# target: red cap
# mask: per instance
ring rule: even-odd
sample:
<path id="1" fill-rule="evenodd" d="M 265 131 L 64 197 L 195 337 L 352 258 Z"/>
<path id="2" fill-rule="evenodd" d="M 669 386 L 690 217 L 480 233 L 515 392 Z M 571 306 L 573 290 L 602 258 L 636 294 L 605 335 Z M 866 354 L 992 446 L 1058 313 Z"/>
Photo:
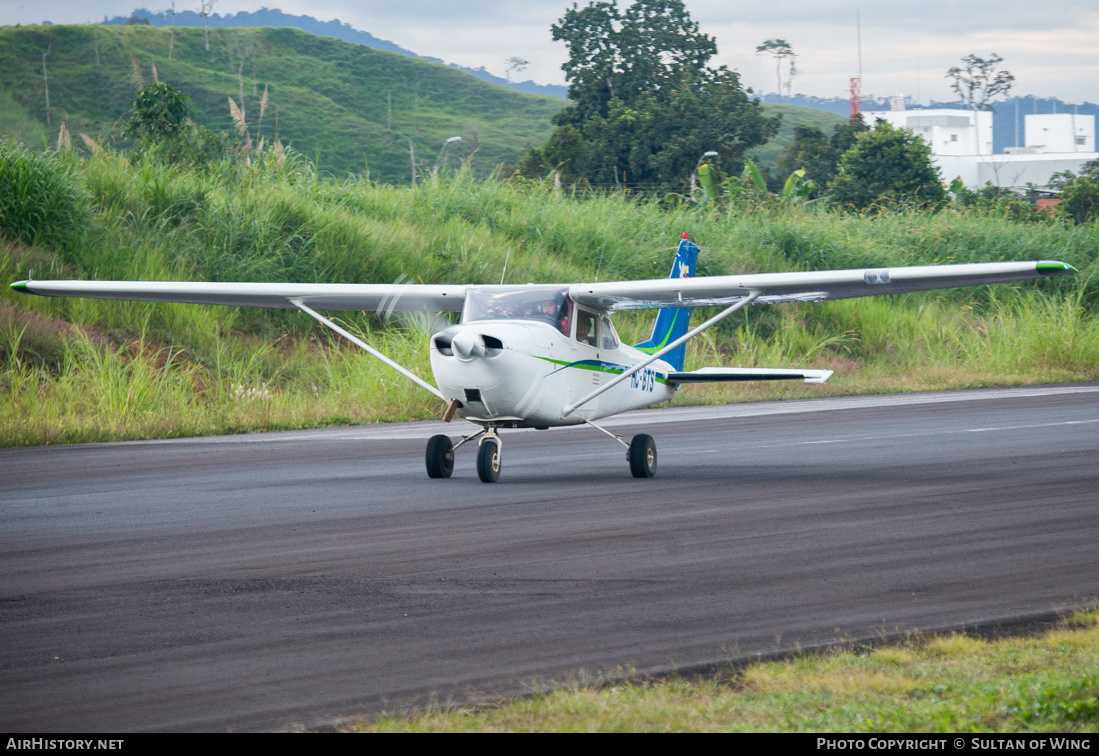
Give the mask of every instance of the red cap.
<path id="1" fill-rule="evenodd" d="M 682 236 L 682 239 L 687 240 L 689 239 L 689 236 L 687 232 L 684 232 Z"/>

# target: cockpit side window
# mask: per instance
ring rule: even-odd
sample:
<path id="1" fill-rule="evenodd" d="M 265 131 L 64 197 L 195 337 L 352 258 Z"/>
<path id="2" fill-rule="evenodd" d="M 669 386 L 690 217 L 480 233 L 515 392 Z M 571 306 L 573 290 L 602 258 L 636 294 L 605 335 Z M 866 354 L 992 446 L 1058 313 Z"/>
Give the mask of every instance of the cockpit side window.
<path id="1" fill-rule="evenodd" d="M 583 308 L 577 307 L 575 311 L 575 337 L 576 341 L 593 346 L 598 346 L 598 332 L 599 318 L 597 314 Z"/>
<path id="2" fill-rule="evenodd" d="M 601 329 L 601 348 L 605 350 L 614 350 L 618 348 L 618 340 L 616 334 L 609 317 L 603 315 Z"/>
<path id="3" fill-rule="evenodd" d="M 556 324 L 561 333 L 567 336 L 569 335 L 572 321 L 572 313 L 573 305 L 570 299 L 566 297 L 561 305 L 556 321 Z"/>

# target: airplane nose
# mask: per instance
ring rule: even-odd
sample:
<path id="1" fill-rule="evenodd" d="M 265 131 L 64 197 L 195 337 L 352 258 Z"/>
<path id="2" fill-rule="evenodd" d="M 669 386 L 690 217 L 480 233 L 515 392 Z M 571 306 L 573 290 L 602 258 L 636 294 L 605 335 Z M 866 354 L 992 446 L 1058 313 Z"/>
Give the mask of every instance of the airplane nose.
<path id="1" fill-rule="evenodd" d="M 470 361 L 475 357 L 480 357 L 485 355 L 485 347 L 483 339 L 478 335 L 466 331 L 462 331 L 455 335 L 452 341 L 452 348 L 459 359 L 466 362 Z"/>

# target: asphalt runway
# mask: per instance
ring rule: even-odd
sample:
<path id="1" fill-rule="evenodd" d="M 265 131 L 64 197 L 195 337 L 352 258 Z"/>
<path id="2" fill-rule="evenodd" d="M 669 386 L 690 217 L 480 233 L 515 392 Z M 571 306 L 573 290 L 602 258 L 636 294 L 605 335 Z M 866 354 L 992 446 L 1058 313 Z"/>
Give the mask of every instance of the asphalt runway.
<path id="1" fill-rule="evenodd" d="M 1 450 L 0 476 L 0 729 L 11 732 L 283 730 L 320 727 L 416 703 L 475 700 L 604 675 L 689 669 L 835 642 L 979 624 L 1011 623 L 1096 601 L 1099 586 L 1099 385 L 1084 385 L 803 401 L 643 411 L 607 422 L 618 433 L 648 432 L 657 439 L 660 472 L 655 480 L 633 480 L 620 446 L 591 428 L 504 432 L 502 480 L 493 486 L 477 481 L 472 450 L 460 449 L 454 479 L 430 481 L 423 470 L 423 445 L 442 423 L 419 423 L 201 439 Z"/>

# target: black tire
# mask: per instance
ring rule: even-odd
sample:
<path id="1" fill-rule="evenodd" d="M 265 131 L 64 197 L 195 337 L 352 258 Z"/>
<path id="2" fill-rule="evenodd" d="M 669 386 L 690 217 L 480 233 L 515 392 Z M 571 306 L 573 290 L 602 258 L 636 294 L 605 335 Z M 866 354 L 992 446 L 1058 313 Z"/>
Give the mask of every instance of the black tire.
<path id="1" fill-rule="evenodd" d="M 654 439 L 646 434 L 638 434 L 631 439 L 628 455 L 632 475 L 636 478 L 651 478 L 655 477 L 657 465 L 657 453 Z"/>
<path id="2" fill-rule="evenodd" d="M 501 467 L 499 443 L 493 439 L 485 439 L 479 446 L 477 458 L 477 470 L 479 479 L 485 483 L 493 483 L 498 481 Z"/>
<path id="3" fill-rule="evenodd" d="M 451 439 L 445 435 L 435 435 L 428 440 L 425 458 L 429 478 L 449 478 L 453 471 L 454 454 Z"/>

